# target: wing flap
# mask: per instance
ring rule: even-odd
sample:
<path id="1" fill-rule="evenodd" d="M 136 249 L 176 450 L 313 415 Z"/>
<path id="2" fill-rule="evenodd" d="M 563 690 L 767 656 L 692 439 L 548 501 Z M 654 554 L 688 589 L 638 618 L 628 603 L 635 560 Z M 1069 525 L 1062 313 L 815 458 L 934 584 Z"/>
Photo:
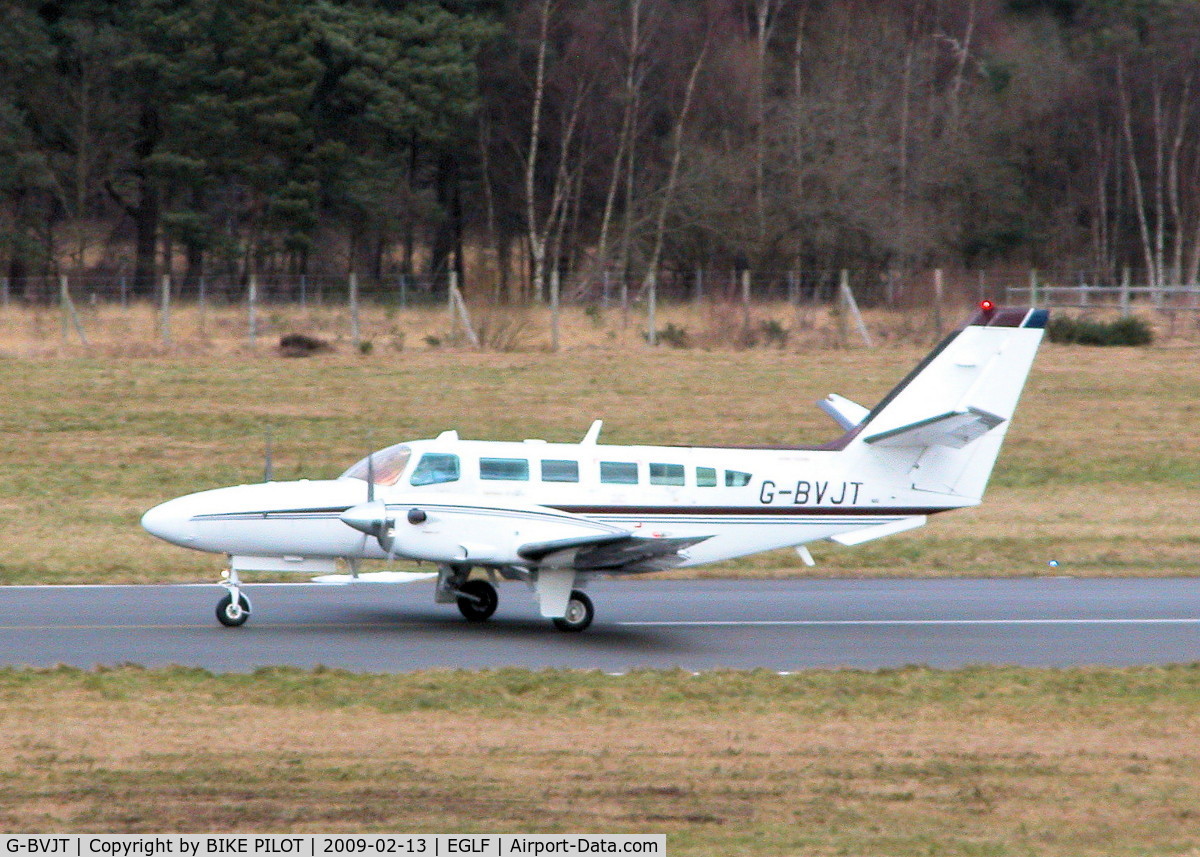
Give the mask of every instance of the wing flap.
<path id="1" fill-rule="evenodd" d="M 864 438 L 865 443 L 880 447 L 916 447 L 943 446 L 958 449 L 962 448 L 1005 422 L 1004 418 L 983 410 L 971 407 L 964 410 L 952 411 L 884 431 Z"/>
<path id="2" fill-rule="evenodd" d="M 664 570 L 678 566 L 687 559 L 679 552 L 710 537 L 648 538 L 625 532 L 596 534 L 523 545 L 516 551 L 521 558 L 546 567 L 571 567 L 578 571 L 641 572 Z"/>

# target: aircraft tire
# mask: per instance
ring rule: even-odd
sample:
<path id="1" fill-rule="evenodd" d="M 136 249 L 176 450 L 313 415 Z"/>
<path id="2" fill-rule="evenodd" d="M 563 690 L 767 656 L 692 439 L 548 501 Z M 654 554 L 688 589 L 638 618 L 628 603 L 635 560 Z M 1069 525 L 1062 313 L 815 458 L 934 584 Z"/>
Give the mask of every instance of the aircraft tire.
<path id="1" fill-rule="evenodd" d="M 228 593 L 219 600 L 216 609 L 216 615 L 220 623 L 227 627 L 237 627 L 243 625 L 248 620 L 251 610 L 249 601 L 244 594 L 239 593 L 237 606 L 233 602 L 232 595 Z"/>
<path id="2" fill-rule="evenodd" d="M 498 595 L 495 588 L 488 581 L 475 579 L 466 581 L 458 588 L 460 592 L 473 596 L 478 600 L 462 597 L 457 598 L 457 605 L 464 618 L 471 622 L 483 622 L 488 620 L 494 613 L 498 605 Z"/>
<path id="3" fill-rule="evenodd" d="M 570 595 L 565 616 L 551 620 L 556 628 L 564 632 L 576 633 L 581 632 L 588 628 L 594 619 L 594 607 L 592 602 L 586 594 L 578 590 L 573 590 Z"/>

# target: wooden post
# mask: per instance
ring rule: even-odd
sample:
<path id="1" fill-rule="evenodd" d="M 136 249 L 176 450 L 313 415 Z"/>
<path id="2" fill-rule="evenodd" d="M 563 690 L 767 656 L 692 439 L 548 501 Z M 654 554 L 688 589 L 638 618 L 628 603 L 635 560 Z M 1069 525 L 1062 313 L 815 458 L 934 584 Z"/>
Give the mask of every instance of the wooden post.
<path id="1" fill-rule="evenodd" d="M 743 309 L 743 326 L 748 329 L 750 325 L 750 307 L 751 285 L 751 274 L 749 268 L 742 270 L 741 277 L 741 293 Z"/>
<path id="2" fill-rule="evenodd" d="M 647 340 L 651 347 L 657 347 L 656 311 L 657 295 L 657 271 L 650 270 L 647 277 L 648 294 L 647 311 Z"/>
<path id="3" fill-rule="evenodd" d="M 171 342 L 170 323 L 171 282 L 169 274 L 163 274 L 160 283 L 160 338 L 164 346 L 169 346 Z"/>
<path id="4" fill-rule="evenodd" d="M 123 310 L 127 307 L 128 299 L 128 285 L 126 276 L 122 275 L 119 280 L 120 288 L 120 303 Z"/>
<path id="5" fill-rule="evenodd" d="M 4 277 L 0 277 L 0 299 L 2 299 L 2 304 L 5 309 L 9 306 L 10 298 L 10 279 L 6 276 Z"/>
<path id="6" fill-rule="evenodd" d="M 1036 307 L 1039 302 L 1039 285 L 1037 269 L 1031 269 L 1029 275 L 1029 301 L 1031 306 Z"/>
<path id="7" fill-rule="evenodd" d="M 841 269 L 840 289 L 841 295 L 850 313 L 854 318 L 860 334 L 866 347 L 873 347 L 873 342 L 862 317 L 849 284 L 849 273 L 847 269 Z"/>
<path id="8" fill-rule="evenodd" d="M 303 273 L 300 278 L 300 303 L 302 308 L 306 307 L 307 303 L 307 276 Z"/>
<path id="9" fill-rule="evenodd" d="M 69 329 L 68 324 L 73 326 L 81 342 L 86 348 L 89 344 L 85 332 L 76 311 L 70 293 L 67 275 L 60 275 L 60 301 L 62 316 L 62 341 L 65 346 L 68 336 Z"/>
<path id="10" fill-rule="evenodd" d="M 460 320 L 465 330 L 468 340 L 474 348 L 480 349 L 480 341 L 474 329 L 465 302 L 457 285 L 457 272 L 450 270 L 448 290 L 449 306 L 452 317 L 451 319 L 452 331 L 455 324 L 455 316 Z"/>
<path id="11" fill-rule="evenodd" d="M 695 273 L 693 299 L 695 304 L 699 304 L 703 301 L 704 293 L 704 272 L 702 266 L 697 266 Z"/>
<path id="12" fill-rule="evenodd" d="M 1130 289 L 1131 283 L 1131 271 L 1129 267 L 1125 266 L 1122 272 L 1119 301 L 1122 315 L 1129 315 L 1131 311 Z"/>
<path id="13" fill-rule="evenodd" d="M 622 271 L 620 287 L 620 296 L 622 316 L 622 329 L 627 328 L 629 319 L 629 300 L 627 271 Z"/>
<path id="14" fill-rule="evenodd" d="M 606 268 L 602 275 L 601 308 L 608 309 L 610 302 L 610 273 Z"/>
<path id="15" fill-rule="evenodd" d="M 248 316 L 247 321 L 248 325 L 247 330 L 249 344 L 253 347 L 256 343 L 257 337 L 257 317 L 256 313 L 257 301 L 257 279 L 256 275 L 252 274 L 249 279 L 248 292 Z"/>
<path id="16" fill-rule="evenodd" d="M 559 327 L 560 323 L 560 274 L 556 265 L 550 272 L 550 303 L 551 325 L 551 351 L 558 352 L 560 345 Z"/>
<path id="17" fill-rule="evenodd" d="M 401 309 L 406 309 L 408 302 L 408 285 L 407 276 L 403 273 L 399 275 L 399 289 L 400 305 Z"/>
<path id="18" fill-rule="evenodd" d="M 359 306 L 359 290 L 356 272 L 351 271 L 349 275 L 348 292 L 352 346 L 357 350 L 361 347 L 361 336 Z"/>
<path id="19" fill-rule="evenodd" d="M 787 276 L 788 302 L 790 305 L 795 306 L 798 304 L 798 279 L 795 272 L 789 270 Z"/>
<path id="20" fill-rule="evenodd" d="M 206 276 L 201 274 L 198 283 L 198 301 L 197 305 L 198 311 L 198 335 L 202 340 L 206 337 L 207 290 Z"/>
<path id="21" fill-rule="evenodd" d="M 1079 284 L 1080 296 L 1080 302 L 1085 309 L 1090 305 L 1090 289 L 1086 283 L 1085 277 L 1081 272 Z"/>
<path id="22" fill-rule="evenodd" d="M 933 322 L 937 336 L 940 338 L 942 334 L 942 322 L 941 307 L 944 297 L 944 287 L 943 270 L 937 267 L 934 272 Z"/>

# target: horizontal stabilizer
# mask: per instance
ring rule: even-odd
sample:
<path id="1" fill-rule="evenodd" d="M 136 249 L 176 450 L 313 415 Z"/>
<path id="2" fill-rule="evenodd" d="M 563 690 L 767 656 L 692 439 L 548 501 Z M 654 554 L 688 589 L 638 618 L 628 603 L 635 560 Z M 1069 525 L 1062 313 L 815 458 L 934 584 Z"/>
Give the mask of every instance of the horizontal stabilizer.
<path id="1" fill-rule="evenodd" d="M 868 409 L 846 398 L 836 394 L 829 394 L 826 398 L 818 402 L 818 406 L 837 422 L 842 429 L 848 431 L 856 427 L 865 420 L 870 413 Z"/>
<path id="2" fill-rule="evenodd" d="M 917 448 L 940 446 L 961 449 L 1003 423 L 1005 419 L 994 414 L 973 407 L 965 410 L 952 411 L 865 437 L 865 443 L 880 447 L 908 447 Z"/>
<path id="3" fill-rule="evenodd" d="M 892 535 L 922 526 L 926 523 L 927 517 L 923 515 L 902 518 L 888 523 L 870 526 L 832 536 L 830 540 L 845 546 L 853 546 L 883 537 Z"/>

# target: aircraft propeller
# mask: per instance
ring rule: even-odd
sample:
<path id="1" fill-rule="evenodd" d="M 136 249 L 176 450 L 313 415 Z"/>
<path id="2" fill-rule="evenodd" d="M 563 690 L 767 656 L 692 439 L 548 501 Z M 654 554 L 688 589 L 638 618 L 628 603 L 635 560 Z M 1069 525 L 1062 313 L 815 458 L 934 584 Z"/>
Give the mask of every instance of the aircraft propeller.
<path id="1" fill-rule="evenodd" d="M 383 501 L 375 499 L 375 485 L 373 459 L 373 453 L 369 453 L 367 459 L 367 499 L 365 503 L 351 507 L 341 514 L 339 519 L 349 526 L 364 533 L 364 536 L 374 536 L 389 560 L 394 558 L 393 549 L 395 520 L 389 516 L 386 505 Z"/>

